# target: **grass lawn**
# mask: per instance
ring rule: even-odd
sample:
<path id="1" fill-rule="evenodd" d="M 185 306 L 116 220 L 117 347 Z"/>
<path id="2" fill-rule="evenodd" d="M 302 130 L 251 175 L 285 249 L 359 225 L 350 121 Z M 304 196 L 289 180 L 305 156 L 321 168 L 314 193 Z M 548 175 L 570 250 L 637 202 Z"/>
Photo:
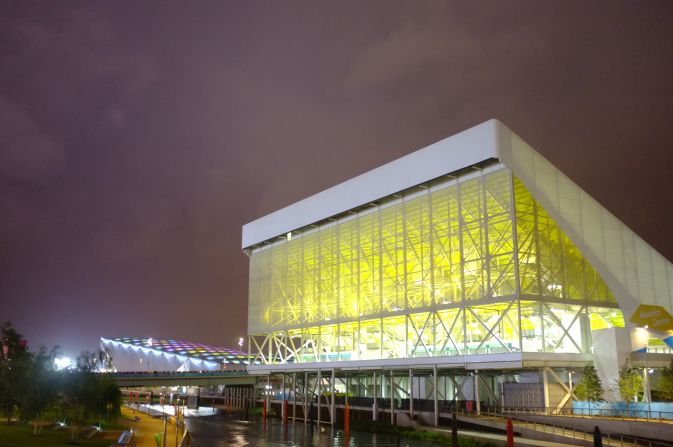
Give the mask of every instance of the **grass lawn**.
<path id="1" fill-rule="evenodd" d="M 71 433 L 67 430 L 55 430 L 51 428 L 43 428 L 40 436 L 33 436 L 33 426 L 26 424 L 18 424 L 12 425 L 0 424 L 0 447 L 50 446 L 64 446 L 79 445 L 77 446 L 107 447 L 115 441 L 118 432 L 103 434 L 105 437 L 100 434 L 91 439 L 77 438 L 73 441 L 70 441 Z"/>

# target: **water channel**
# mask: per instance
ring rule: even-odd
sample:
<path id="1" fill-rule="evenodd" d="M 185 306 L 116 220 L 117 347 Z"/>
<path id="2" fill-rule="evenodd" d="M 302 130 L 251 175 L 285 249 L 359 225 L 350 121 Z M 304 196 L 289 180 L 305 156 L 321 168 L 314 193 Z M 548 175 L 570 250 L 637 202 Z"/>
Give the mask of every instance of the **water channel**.
<path id="1" fill-rule="evenodd" d="M 210 416 L 192 417 L 187 419 L 187 426 L 192 436 L 192 446 L 197 447 L 241 447 L 245 446 L 262 447 L 290 446 L 295 447 L 411 447 L 437 447 L 436 443 L 425 441 L 400 438 L 394 435 L 352 432 L 347 438 L 342 430 L 332 430 L 329 426 L 325 426 L 320 429 L 316 426 L 299 421 L 295 423 L 289 422 L 286 428 L 281 421 L 276 419 L 270 419 L 264 425 L 260 418 L 245 419 L 234 415 L 217 414 Z"/>

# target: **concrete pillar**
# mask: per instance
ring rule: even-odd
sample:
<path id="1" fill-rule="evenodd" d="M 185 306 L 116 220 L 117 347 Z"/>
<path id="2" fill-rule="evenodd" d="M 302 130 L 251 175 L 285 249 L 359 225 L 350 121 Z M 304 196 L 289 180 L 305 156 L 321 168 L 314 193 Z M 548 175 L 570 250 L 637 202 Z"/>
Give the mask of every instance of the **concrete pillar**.
<path id="1" fill-rule="evenodd" d="M 308 418 L 307 412 L 308 406 L 308 372 L 304 372 L 304 379 L 303 406 L 303 410 L 304 422 L 306 425 Z"/>
<path id="2" fill-rule="evenodd" d="M 439 415 L 438 392 L 437 365 L 433 365 L 433 385 L 434 407 L 434 425 L 437 426 L 439 425 Z"/>
<path id="3" fill-rule="evenodd" d="M 286 376 L 284 371 L 281 378 L 282 379 L 281 388 L 281 420 L 285 422 L 287 415 L 285 414 L 286 410 L 285 402 L 286 398 L 286 389 L 285 382 Z"/>
<path id="4" fill-rule="evenodd" d="M 411 368 L 409 370 L 409 408 L 410 416 L 412 419 L 414 415 L 413 406 L 413 372 Z"/>
<path id="5" fill-rule="evenodd" d="M 394 425 L 394 381 L 393 370 L 391 370 L 390 373 L 390 419 L 391 425 Z"/>
<path id="6" fill-rule="evenodd" d="M 321 369 L 318 369 L 317 374 L 317 390 L 318 402 L 317 409 L 318 413 L 317 418 L 317 422 L 318 426 L 320 426 L 321 420 L 321 388 L 322 378 Z"/>
<path id="7" fill-rule="evenodd" d="M 297 382 L 297 376 L 296 372 L 293 372 L 293 376 L 292 383 L 293 384 L 292 388 L 293 392 L 292 391 L 293 397 L 293 406 L 292 415 L 293 421 L 296 420 L 296 402 Z"/>
<path id="8" fill-rule="evenodd" d="M 549 393 L 549 387 L 547 371 L 546 367 L 543 367 L 542 370 L 543 389 L 544 399 L 545 413 L 550 406 Z"/>
<path id="9" fill-rule="evenodd" d="M 372 417 L 374 421 L 378 420 L 378 414 L 377 393 L 377 380 L 376 371 L 373 371 L 373 400 Z"/>
<path id="10" fill-rule="evenodd" d="M 270 393 L 270 374 L 268 374 L 267 379 L 267 386 L 265 390 L 265 395 L 266 411 L 268 412 L 270 408 L 270 403 L 272 395 L 268 393 Z"/>
<path id="11" fill-rule="evenodd" d="M 476 414 L 479 415 L 481 410 L 480 403 L 480 385 L 479 374 L 478 370 L 475 370 L 474 380 L 475 390 L 474 397 L 475 395 L 475 404 Z"/>
<path id="12" fill-rule="evenodd" d="M 331 374 L 331 392 L 330 419 L 331 425 L 334 426 L 336 421 L 336 411 L 335 403 L 336 385 L 335 370 L 333 367 Z"/>

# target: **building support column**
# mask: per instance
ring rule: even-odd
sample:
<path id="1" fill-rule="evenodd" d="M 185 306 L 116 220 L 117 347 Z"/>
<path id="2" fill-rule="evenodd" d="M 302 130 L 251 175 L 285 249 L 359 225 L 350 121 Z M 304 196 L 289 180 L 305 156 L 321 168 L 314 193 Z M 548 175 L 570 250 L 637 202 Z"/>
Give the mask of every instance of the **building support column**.
<path id="1" fill-rule="evenodd" d="M 265 388 L 265 410 L 267 413 L 270 409 L 271 399 L 272 396 L 271 391 L 270 378 L 271 374 L 267 374 L 267 385 Z"/>
<path id="2" fill-rule="evenodd" d="M 317 421 L 318 427 L 320 426 L 321 420 L 321 405 L 322 395 L 321 391 L 322 377 L 321 369 L 318 369 L 317 374 L 317 393 L 318 399 L 317 412 L 318 410 Z"/>
<path id="3" fill-rule="evenodd" d="M 480 393 L 480 380 L 479 371 L 475 369 L 474 382 L 474 391 L 475 403 L 476 415 L 480 415 L 481 410 Z"/>
<path id="4" fill-rule="evenodd" d="M 296 372 L 293 372 L 292 384 L 294 385 L 292 386 L 293 392 L 293 403 L 292 418 L 294 422 L 296 419 L 296 405 L 297 385 L 297 376 Z"/>
<path id="5" fill-rule="evenodd" d="M 543 388 L 545 413 L 548 413 L 548 410 L 550 406 L 549 395 L 549 385 L 548 381 L 547 368 L 543 366 L 542 371 Z"/>
<path id="6" fill-rule="evenodd" d="M 437 365 L 433 365 L 433 386 L 434 408 L 434 425 L 437 426 L 439 425 L 439 413 L 438 394 L 438 390 L 437 369 Z"/>
<path id="7" fill-rule="evenodd" d="M 378 420 L 378 413 L 377 392 L 377 380 L 376 371 L 373 371 L 373 401 L 372 414 L 372 418 L 374 421 Z"/>
<path id="8" fill-rule="evenodd" d="M 336 409 L 335 405 L 336 383 L 335 370 L 336 369 L 332 368 L 331 377 L 331 391 L 330 414 L 330 422 L 333 427 L 336 421 Z"/>
<path id="9" fill-rule="evenodd" d="M 395 425 L 394 402 L 394 381 L 393 370 L 391 370 L 390 373 L 390 421 L 391 425 Z"/>
<path id="10" fill-rule="evenodd" d="M 285 372 L 282 373 L 281 396 L 281 419 L 284 423 L 285 422 L 287 417 L 286 412 L 286 407 L 285 403 L 286 399 L 286 376 Z"/>
<path id="11" fill-rule="evenodd" d="M 308 392 L 308 372 L 304 372 L 304 382 L 303 387 L 304 385 L 303 400 L 303 411 L 304 423 L 306 424 L 308 420 L 308 416 L 307 412 L 308 408 L 308 402 L 307 398 Z"/>
<path id="12" fill-rule="evenodd" d="M 414 413 L 413 404 L 414 406 L 413 399 L 413 372 L 411 368 L 410 368 L 408 372 L 409 374 L 409 410 L 410 416 L 413 420 Z"/>

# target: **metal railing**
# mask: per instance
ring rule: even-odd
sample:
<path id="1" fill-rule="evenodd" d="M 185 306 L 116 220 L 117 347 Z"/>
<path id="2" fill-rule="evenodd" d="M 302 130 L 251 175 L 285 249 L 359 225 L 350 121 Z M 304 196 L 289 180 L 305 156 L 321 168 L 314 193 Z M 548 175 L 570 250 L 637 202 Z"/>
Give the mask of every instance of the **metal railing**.
<path id="1" fill-rule="evenodd" d="M 173 371 L 132 371 L 124 372 L 98 373 L 114 378 L 170 378 L 177 377 L 181 378 L 188 377 L 220 377 L 233 376 L 248 375 L 247 370 L 243 369 L 238 370 L 216 371 L 183 371 L 179 372 Z"/>
<path id="2" fill-rule="evenodd" d="M 614 420 L 625 420 L 673 423 L 673 412 L 649 410 L 629 408 L 628 409 L 610 408 L 584 408 L 580 409 L 547 407 L 548 408 L 524 408 L 514 407 L 510 408 L 506 407 L 489 407 L 488 411 L 506 414 L 521 414 L 551 416 L 575 417 L 580 418 L 598 418 Z"/>
<path id="3" fill-rule="evenodd" d="M 524 412 L 520 409 L 515 409 L 519 411 L 512 413 L 502 412 L 500 408 L 496 411 L 487 411 L 481 411 L 479 417 L 482 418 L 492 418 L 506 421 L 507 418 L 511 419 L 515 429 L 520 428 L 531 429 L 535 431 L 577 439 L 588 441 L 593 441 L 594 432 L 589 432 L 572 427 L 568 427 L 558 424 L 527 420 L 525 416 L 545 416 L 548 414 L 544 411 L 539 411 L 535 412 L 531 409 Z M 647 439 L 615 433 L 603 433 L 603 440 L 605 445 L 624 447 L 673 447 L 673 443 L 667 441 Z M 475 412 L 466 412 L 460 409 L 458 413 L 468 416 L 476 416 Z"/>

